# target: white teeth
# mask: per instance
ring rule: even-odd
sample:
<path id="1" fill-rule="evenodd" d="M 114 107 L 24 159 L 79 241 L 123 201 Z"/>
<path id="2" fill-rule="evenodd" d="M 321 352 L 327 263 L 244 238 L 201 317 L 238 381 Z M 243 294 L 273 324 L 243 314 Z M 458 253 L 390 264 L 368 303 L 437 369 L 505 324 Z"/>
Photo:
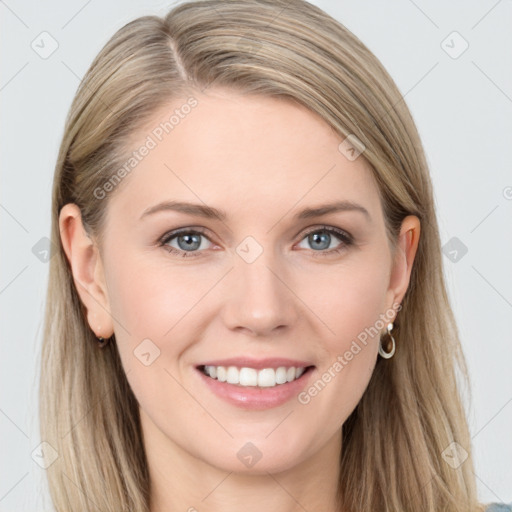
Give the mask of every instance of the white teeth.
<path id="1" fill-rule="evenodd" d="M 287 371 L 285 367 L 278 367 L 275 373 L 276 383 L 277 384 L 283 384 L 287 382 Z"/>
<path id="2" fill-rule="evenodd" d="M 238 384 L 239 382 L 239 372 L 237 368 L 232 366 L 229 366 L 227 370 L 227 377 L 226 381 L 230 384 Z"/>
<path id="3" fill-rule="evenodd" d="M 216 370 L 216 378 L 221 382 L 225 382 L 227 377 L 227 372 L 225 367 L 217 367 Z M 204 367 L 207 368 L 214 368 L 212 367 Z M 213 376 L 210 372 L 210 376 L 213 377 Z"/>
<path id="4" fill-rule="evenodd" d="M 247 367 L 239 368 L 232 366 L 227 367 L 219 366 L 204 366 L 204 373 L 209 376 L 220 381 L 241 386 L 273 387 L 282 384 L 298 379 L 305 371 L 304 367 L 294 368 L 296 367 L 290 367 L 267 368 L 259 370 Z"/>
<path id="5" fill-rule="evenodd" d="M 239 384 L 242 386 L 254 386 L 258 385 L 258 371 L 252 368 L 247 368 L 245 367 L 240 369 L 239 376 Z"/>
<path id="6" fill-rule="evenodd" d="M 258 387 L 271 387 L 276 385 L 276 381 L 275 370 L 271 368 L 267 368 L 259 371 L 258 374 Z"/>

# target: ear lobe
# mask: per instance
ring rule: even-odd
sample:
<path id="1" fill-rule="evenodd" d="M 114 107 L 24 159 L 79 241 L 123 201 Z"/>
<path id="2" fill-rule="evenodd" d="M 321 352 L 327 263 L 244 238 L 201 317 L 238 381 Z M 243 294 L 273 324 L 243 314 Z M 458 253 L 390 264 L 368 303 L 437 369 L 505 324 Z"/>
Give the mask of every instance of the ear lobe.
<path id="1" fill-rule="evenodd" d="M 59 217 L 59 226 L 62 244 L 71 269 L 75 286 L 80 298 L 87 310 L 88 323 L 97 336 L 110 337 L 113 331 L 113 324 L 111 318 L 106 285 L 104 281 L 102 263 L 97 246 L 84 229 L 80 210 L 75 203 L 67 203 L 61 210 Z"/>
<path id="2" fill-rule="evenodd" d="M 392 303 L 401 303 L 409 285 L 411 273 L 418 246 L 421 228 L 419 218 L 413 215 L 409 215 L 403 220 L 396 251 L 390 281 L 390 287 L 393 297 Z"/>

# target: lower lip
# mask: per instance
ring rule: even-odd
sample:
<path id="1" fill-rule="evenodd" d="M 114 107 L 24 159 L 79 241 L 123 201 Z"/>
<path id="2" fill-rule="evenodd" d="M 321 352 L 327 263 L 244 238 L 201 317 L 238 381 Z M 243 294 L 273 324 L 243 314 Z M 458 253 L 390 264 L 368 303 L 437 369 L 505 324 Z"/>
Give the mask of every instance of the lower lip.
<path id="1" fill-rule="evenodd" d="M 261 410 L 268 409 L 282 405 L 298 395 L 305 386 L 315 368 L 310 366 L 299 378 L 293 381 L 271 387 L 259 387 L 251 386 L 247 387 L 221 382 L 206 375 L 199 369 L 196 369 L 203 381 L 215 395 L 240 408 L 251 410 Z"/>

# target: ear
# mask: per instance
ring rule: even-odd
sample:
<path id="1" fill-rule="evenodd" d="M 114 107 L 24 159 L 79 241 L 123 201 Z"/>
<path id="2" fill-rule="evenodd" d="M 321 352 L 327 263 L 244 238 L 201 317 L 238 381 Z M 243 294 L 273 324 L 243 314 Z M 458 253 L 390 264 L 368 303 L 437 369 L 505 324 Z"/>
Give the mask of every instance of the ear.
<path id="1" fill-rule="evenodd" d="M 67 203 L 61 210 L 59 217 L 59 226 L 61 239 L 65 253 L 71 267 L 74 283 L 81 300 L 87 309 L 87 320 L 91 329 L 98 336 L 108 339 L 113 333 L 113 324 L 109 304 L 107 290 L 104 278 L 103 267 L 98 248 L 85 230 L 82 222 L 81 211 L 75 203 Z"/>
<path id="2" fill-rule="evenodd" d="M 409 215 L 403 220 L 398 240 L 391 271 L 388 293 L 391 302 L 387 305 L 389 309 L 397 309 L 392 305 L 401 303 L 409 285 L 412 268 L 418 245 L 420 234 L 420 222 L 417 216 Z"/>

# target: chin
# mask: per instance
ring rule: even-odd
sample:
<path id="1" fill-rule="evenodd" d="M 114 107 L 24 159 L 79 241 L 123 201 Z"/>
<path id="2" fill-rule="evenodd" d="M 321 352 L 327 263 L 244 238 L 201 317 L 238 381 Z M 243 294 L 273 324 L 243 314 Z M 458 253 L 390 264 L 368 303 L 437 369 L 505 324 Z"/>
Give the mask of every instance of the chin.
<path id="1" fill-rule="evenodd" d="M 270 441 L 262 436 L 260 441 L 246 441 L 232 440 L 232 443 L 223 450 L 214 454 L 210 453 L 208 457 L 202 458 L 207 463 L 225 471 L 243 474 L 262 475 L 269 473 L 277 473 L 286 471 L 302 463 L 307 457 L 306 451 L 301 451 L 299 448 L 287 443 L 285 439 L 280 438 Z M 234 454 L 227 458 L 227 453 Z M 252 439 L 256 439 L 253 435 Z"/>

